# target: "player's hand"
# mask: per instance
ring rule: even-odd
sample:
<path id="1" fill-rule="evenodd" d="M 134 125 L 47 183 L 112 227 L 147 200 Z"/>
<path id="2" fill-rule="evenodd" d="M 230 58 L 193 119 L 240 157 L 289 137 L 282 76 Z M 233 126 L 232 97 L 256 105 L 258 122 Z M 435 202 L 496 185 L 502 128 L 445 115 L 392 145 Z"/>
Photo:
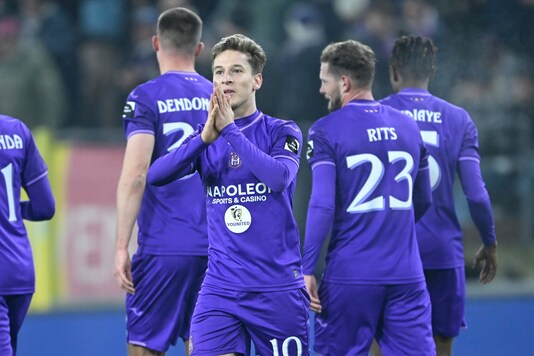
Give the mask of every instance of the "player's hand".
<path id="1" fill-rule="evenodd" d="M 322 306 L 321 304 L 318 296 L 317 285 L 316 279 L 314 275 L 304 275 L 304 278 L 306 286 L 307 291 L 310 296 L 311 302 L 310 309 L 315 312 L 317 313 L 321 313 L 322 311 Z"/>
<path id="2" fill-rule="evenodd" d="M 216 96 L 212 93 L 210 100 L 209 111 L 207 120 L 201 133 L 201 137 L 202 141 L 206 144 L 210 144 L 216 140 L 220 135 L 219 131 L 217 131 L 215 123 L 217 114 L 219 109 Z"/>
<path id="3" fill-rule="evenodd" d="M 214 89 L 214 93 L 217 101 L 218 109 L 216 120 L 216 128 L 219 133 L 227 126 L 234 122 L 234 114 L 230 102 L 230 96 L 225 95 L 220 85 L 215 85 Z"/>
<path id="4" fill-rule="evenodd" d="M 119 287 L 128 293 L 133 294 L 135 293 L 135 289 L 133 284 L 131 272 L 131 260 L 129 254 L 127 250 L 117 250 L 115 256 L 115 268 L 114 275 Z"/>
<path id="5" fill-rule="evenodd" d="M 474 268 L 477 269 L 482 262 L 484 262 L 479 278 L 480 283 L 486 284 L 492 281 L 496 275 L 497 269 L 497 254 L 496 252 L 497 246 L 495 245 L 490 246 L 482 245 L 476 254 L 474 262 Z"/>

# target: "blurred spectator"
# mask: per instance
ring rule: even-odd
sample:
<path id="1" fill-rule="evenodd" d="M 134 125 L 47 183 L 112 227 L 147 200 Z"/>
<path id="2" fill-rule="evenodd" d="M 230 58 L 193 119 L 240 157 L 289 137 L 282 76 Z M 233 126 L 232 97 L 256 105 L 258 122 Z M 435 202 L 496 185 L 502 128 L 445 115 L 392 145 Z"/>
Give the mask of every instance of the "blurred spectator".
<path id="1" fill-rule="evenodd" d="M 118 127 L 122 124 L 120 118 L 121 108 L 120 101 L 114 88 L 113 79 L 115 70 L 119 67 L 122 51 L 129 47 L 125 46 L 125 33 L 128 11 L 126 0 L 80 0 L 79 24 L 82 40 L 80 52 L 81 79 L 81 107 L 78 118 L 77 125 L 88 127 Z"/>
<path id="2" fill-rule="evenodd" d="M 22 38 L 42 42 L 54 60 L 61 75 L 63 85 L 66 91 L 67 99 L 67 108 L 65 117 L 61 121 L 62 124 L 73 124 L 68 121 L 75 117 L 77 107 L 78 93 L 77 37 L 74 26 L 67 14 L 58 4 L 49 0 L 20 0 L 19 4 L 22 23 Z"/>
<path id="3" fill-rule="evenodd" d="M 320 83 L 318 79 L 318 74 L 320 70 L 320 55 L 327 42 L 323 18 L 318 8 L 311 3 L 301 1 L 295 3 L 287 9 L 284 18 L 284 26 L 287 36 L 286 40 L 282 43 L 278 57 L 272 59 L 277 81 L 276 85 L 283 83 L 284 90 L 273 90 L 277 94 L 276 106 L 272 109 L 276 110 L 276 116 L 296 121 L 299 125 L 306 121 L 310 124 L 327 113 L 324 97 L 319 93 Z"/>
<path id="4" fill-rule="evenodd" d="M 115 83 L 119 91 L 118 95 L 121 102 L 124 102 L 129 92 L 138 85 L 151 79 L 159 75 L 159 69 L 155 53 L 153 49 L 152 38 L 155 33 L 155 29 L 159 13 L 159 10 L 152 6 L 144 5 L 135 9 L 133 14 L 129 32 L 130 36 L 131 49 L 125 59 L 123 64 L 115 76 Z"/>
<path id="5" fill-rule="evenodd" d="M 42 44 L 37 41 L 22 40 L 20 35 L 21 27 L 20 19 L 13 16 L 5 16 L 0 18 L 0 112 L 10 116 L 19 118 L 32 129 L 41 126 L 52 128 L 57 128 L 63 115 L 65 106 L 65 95 L 59 72 L 53 61 Z"/>

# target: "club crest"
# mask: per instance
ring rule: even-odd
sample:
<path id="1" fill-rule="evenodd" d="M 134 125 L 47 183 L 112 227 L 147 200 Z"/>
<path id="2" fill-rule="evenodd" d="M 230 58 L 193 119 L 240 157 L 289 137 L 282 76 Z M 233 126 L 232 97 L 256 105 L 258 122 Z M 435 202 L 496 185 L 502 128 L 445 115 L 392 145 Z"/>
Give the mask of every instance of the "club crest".
<path id="1" fill-rule="evenodd" d="M 229 167 L 232 168 L 239 168 L 242 164 L 242 162 L 239 156 L 234 152 L 230 152 L 229 159 Z"/>

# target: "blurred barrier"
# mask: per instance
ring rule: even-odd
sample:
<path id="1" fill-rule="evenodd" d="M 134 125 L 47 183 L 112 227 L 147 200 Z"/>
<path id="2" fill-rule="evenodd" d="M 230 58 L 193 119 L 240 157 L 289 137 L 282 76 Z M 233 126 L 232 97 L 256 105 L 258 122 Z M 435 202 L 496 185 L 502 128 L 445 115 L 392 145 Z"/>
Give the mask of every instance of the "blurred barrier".
<path id="1" fill-rule="evenodd" d="M 112 304 L 122 302 L 124 297 L 114 281 L 113 272 L 114 246 L 116 217 L 115 204 L 115 192 L 121 168 L 124 146 L 120 144 L 101 144 L 53 140 L 49 132 L 37 130 L 34 134 L 39 148 L 49 168 L 49 175 L 56 200 L 56 215 L 52 221 L 43 223 L 27 223 L 28 230 L 34 253 L 36 276 L 36 293 L 32 302 L 31 311 L 43 312 L 57 306 L 62 307 L 76 305 Z"/>

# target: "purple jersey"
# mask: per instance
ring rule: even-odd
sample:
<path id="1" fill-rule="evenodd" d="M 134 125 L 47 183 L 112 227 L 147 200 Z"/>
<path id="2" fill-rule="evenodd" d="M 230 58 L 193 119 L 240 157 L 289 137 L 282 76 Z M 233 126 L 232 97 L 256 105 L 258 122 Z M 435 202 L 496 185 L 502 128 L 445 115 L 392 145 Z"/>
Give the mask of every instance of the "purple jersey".
<path id="1" fill-rule="evenodd" d="M 424 269 L 433 269 L 454 268 L 464 266 L 464 260 L 462 236 L 462 230 L 456 215 L 453 190 L 455 176 L 459 162 L 463 160 L 472 160 L 480 163 L 477 130 L 468 113 L 464 110 L 432 95 L 424 89 L 404 89 L 398 93 L 383 99 L 379 102 L 403 111 L 417 123 L 420 129 L 422 137 L 428 149 L 431 181 L 433 192 L 433 203 L 426 213 L 418 222 L 416 226 L 417 236 Z"/>
<path id="2" fill-rule="evenodd" d="M 33 138 L 28 128 L 19 120 L 6 116 L 0 115 L 0 202 L 0 261 L 0 295 L 33 293 L 35 288 L 35 280 L 32 251 L 21 214 L 20 197 L 21 188 L 26 188 L 47 176 L 47 168 L 36 146 Z"/>
<path id="3" fill-rule="evenodd" d="M 220 137 L 203 151 L 198 157 L 195 168 L 199 171 L 207 193 L 208 231 L 210 246 L 208 256 L 208 267 L 204 283 L 223 288 L 245 291 L 277 291 L 305 286 L 301 269 L 300 240 L 298 230 L 292 211 L 293 196 L 296 183 L 296 177 L 292 179 L 287 188 L 277 192 L 255 176 L 226 138 Z M 300 130 L 295 123 L 274 118 L 257 111 L 252 115 L 235 121 L 238 131 L 255 147 L 272 158 L 287 160 L 298 168 L 302 135 Z M 262 165 L 261 160 L 254 163 Z"/>
<path id="4" fill-rule="evenodd" d="M 424 280 L 423 272 L 416 239 L 412 195 L 416 197 L 415 181 L 428 167 L 426 151 L 416 124 L 399 111 L 370 100 L 355 100 L 314 123 L 310 129 L 308 140 L 308 159 L 312 169 L 320 165 L 330 165 L 335 167 L 335 209 L 331 234 L 326 261 L 326 267 L 323 279 L 335 283 L 396 284 L 414 283 Z M 317 241 L 309 239 L 307 234 L 304 255 L 304 268 L 307 274 L 311 272 L 320 251 L 315 245 Z M 307 225 L 307 229 L 318 229 L 325 221 L 314 221 Z"/>
<path id="5" fill-rule="evenodd" d="M 138 133 L 147 133 L 155 135 L 155 145 L 152 157 L 152 162 L 159 157 L 180 146 L 185 139 L 196 130 L 197 126 L 205 122 L 207 116 L 210 96 L 213 90 L 213 83 L 196 73 L 171 71 L 137 87 L 128 97 L 123 116 L 125 130 L 127 138 Z M 206 255 L 208 250 L 205 199 L 198 173 L 164 186 L 158 187 L 147 184 L 138 218 L 139 233 L 138 237 L 139 251 L 149 254 Z"/>

